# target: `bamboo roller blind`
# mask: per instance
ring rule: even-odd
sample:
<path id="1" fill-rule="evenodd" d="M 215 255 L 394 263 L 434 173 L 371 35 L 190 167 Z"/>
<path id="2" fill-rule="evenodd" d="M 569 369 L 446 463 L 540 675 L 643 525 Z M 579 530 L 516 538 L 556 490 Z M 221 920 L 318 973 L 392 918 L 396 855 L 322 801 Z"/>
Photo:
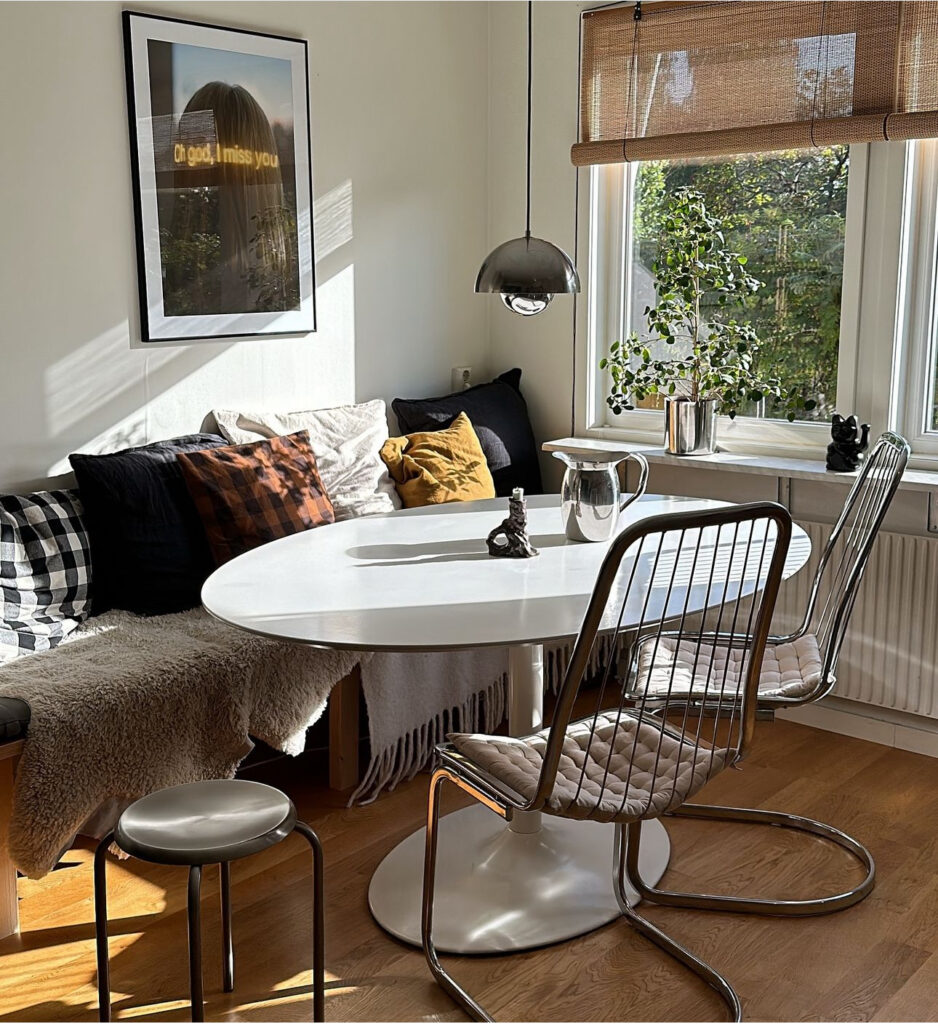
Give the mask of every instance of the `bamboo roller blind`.
<path id="1" fill-rule="evenodd" d="M 583 13 L 580 139 L 571 150 L 575 165 L 700 156 L 714 156 L 839 144 L 938 136 L 938 3 L 931 0 L 893 0 L 886 2 L 796 0 L 645 4 L 637 21 L 634 6 L 615 7 Z"/>

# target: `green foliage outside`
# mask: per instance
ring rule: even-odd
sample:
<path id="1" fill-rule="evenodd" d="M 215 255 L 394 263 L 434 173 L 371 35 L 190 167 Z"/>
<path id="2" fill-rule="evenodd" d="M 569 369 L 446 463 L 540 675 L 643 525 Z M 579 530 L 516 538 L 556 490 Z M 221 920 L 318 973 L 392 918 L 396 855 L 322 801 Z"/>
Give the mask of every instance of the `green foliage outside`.
<path id="1" fill-rule="evenodd" d="M 615 413 L 653 395 L 691 401 L 714 400 L 721 411 L 733 418 L 744 407 L 771 399 L 793 421 L 800 411 L 814 409 L 815 401 L 794 388 L 784 388 L 779 379 L 756 371 L 761 342 L 747 315 L 746 300 L 760 290 L 763 283 L 746 272 L 747 257 L 727 247 L 721 220 L 710 213 L 702 193 L 684 186 L 666 199 L 662 238 L 652 265 L 656 295 L 653 305 L 644 309 L 649 335 L 664 344 L 650 345 L 633 330 L 626 343 L 613 342 L 609 357 L 600 361 L 600 369 L 609 368 L 613 383 L 607 401 Z"/>
<path id="2" fill-rule="evenodd" d="M 661 161 L 642 163 L 636 178 L 633 211 L 633 260 L 649 269 L 667 243 L 668 200 L 682 187 L 690 187 L 702 194 L 708 213 L 720 222 L 727 249 L 746 256 L 745 274 L 763 284 L 755 293 L 736 295 L 733 308 L 721 310 L 705 303 L 702 316 L 725 318 L 730 315 L 749 324 L 761 344 L 751 367 L 756 375 L 779 380 L 783 389 L 817 401 L 815 409 L 798 411 L 798 419 L 828 419 L 835 407 L 848 175 L 848 147 L 833 148 L 765 154 L 694 164 Z M 781 403 L 766 402 L 765 415 L 786 416 L 789 410 Z"/>

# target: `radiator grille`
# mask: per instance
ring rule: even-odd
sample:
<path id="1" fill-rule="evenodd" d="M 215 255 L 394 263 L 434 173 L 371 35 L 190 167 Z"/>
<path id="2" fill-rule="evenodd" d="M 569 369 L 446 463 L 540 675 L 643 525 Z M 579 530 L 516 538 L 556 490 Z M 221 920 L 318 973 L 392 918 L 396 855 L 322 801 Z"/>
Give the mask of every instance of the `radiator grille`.
<path id="1" fill-rule="evenodd" d="M 892 709 L 938 718 L 938 701 L 935 696 L 938 659 L 938 541 L 920 536 L 881 533 L 877 539 L 856 603 L 837 667 L 835 695 Z M 808 565 L 782 587 L 774 625 L 777 630 L 795 626 L 804 611 L 818 556 L 831 526 L 808 522 L 801 523 L 812 540 L 813 555 Z"/>

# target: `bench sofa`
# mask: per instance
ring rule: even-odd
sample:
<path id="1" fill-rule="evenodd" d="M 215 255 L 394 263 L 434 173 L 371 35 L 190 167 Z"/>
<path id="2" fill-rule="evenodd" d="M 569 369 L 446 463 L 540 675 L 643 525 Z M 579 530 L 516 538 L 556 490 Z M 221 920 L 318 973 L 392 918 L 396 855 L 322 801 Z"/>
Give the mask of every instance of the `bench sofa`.
<path id="1" fill-rule="evenodd" d="M 416 730 L 404 736 L 380 734 L 382 701 L 393 700 L 396 681 L 413 674 L 392 655 L 380 658 L 280 644 L 236 631 L 195 610 L 143 617 L 116 610 L 88 619 L 50 650 L 0 666 L 0 937 L 17 929 L 16 867 L 33 877 L 48 872 L 88 818 L 99 817 L 89 830 L 100 834 L 121 805 L 155 788 L 207 776 L 231 775 L 251 747 L 251 736 L 291 755 L 302 751 L 306 728 L 328 707 L 330 787 L 369 798 L 425 766 L 416 755 L 442 737 L 445 722 L 457 721 L 462 729 L 493 728 L 503 711 L 505 672 L 497 652 L 468 669 L 454 653 L 433 667 L 434 679 L 409 690 Z M 398 506 L 397 495 L 376 453 L 389 433 L 383 401 L 331 410 L 278 414 L 213 411 L 202 426 L 233 445 L 309 429 L 318 466 L 340 518 L 386 512 Z M 472 416 L 500 494 L 520 483 L 533 492 L 540 487 L 536 453 L 516 370 L 463 393 L 395 406 L 403 429 L 441 429 L 461 410 Z M 369 711 L 372 763 L 363 783 L 359 766 L 360 712 L 363 695 Z M 215 717 L 222 719 L 223 744 L 203 729 L 189 728 L 186 742 L 177 740 L 178 726 L 187 716 L 190 724 Z M 462 679 L 462 691 L 438 693 L 440 678 Z M 418 733 L 428 741 L 418 751 L 411 737 Z M 481 671 L 474 692 L 468 693 L 476 667 Z"/>

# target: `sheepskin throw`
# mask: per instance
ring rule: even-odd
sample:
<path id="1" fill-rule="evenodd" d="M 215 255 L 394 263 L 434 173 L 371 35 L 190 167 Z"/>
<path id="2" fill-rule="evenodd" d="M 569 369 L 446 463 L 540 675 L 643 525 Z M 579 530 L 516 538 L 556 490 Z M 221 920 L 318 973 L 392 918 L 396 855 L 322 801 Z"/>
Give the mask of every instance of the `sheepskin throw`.
<path id="1" fill-rule="evenodd" d="M 31 724 L 18 769 L 9 839 L 10 851 L 19 869 L 32 878 L 48 873 L 85 822 L 104 804 L 120 805 L 160 788 L 203 779 L 231 777 L 252 746 L 249 734 L 290 755 L 302 752 L 307 727 L 321 715 L 332 687 L 362 659 L 361 653 L 327 651 L 269 641 L 218 622 L 200 610 L 150 618 L 114 611 L 88 621 L 56 649 L 0 666 L 0 694 L 25 698 L 32 710 Z"/>

